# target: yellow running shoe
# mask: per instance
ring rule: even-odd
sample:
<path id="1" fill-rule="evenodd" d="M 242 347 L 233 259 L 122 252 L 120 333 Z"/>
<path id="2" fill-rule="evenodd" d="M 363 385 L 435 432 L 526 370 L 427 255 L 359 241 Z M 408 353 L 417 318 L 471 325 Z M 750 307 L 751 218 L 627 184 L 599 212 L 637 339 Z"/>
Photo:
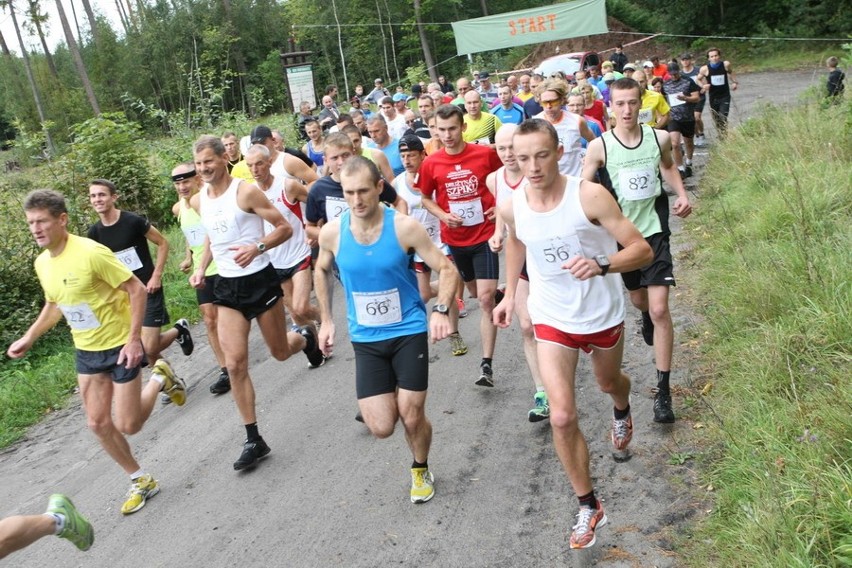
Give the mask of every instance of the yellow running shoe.
<path id="1" fill-rule="evenodd" d="M 451 347 L 451 351 L 453 356 L 460 356 L 464 355 L 468 352 L 468 348 L 463 339 L 458 332 L 456 332 L 449 335 L 449 339 Z"/>
<path id="2" fill-rule="evenodd" d="M 150 474 L 146 474 L 134 480 L 129 491 L 127 499 L 122 506 L 121 513 L 127 515 L 135 512 L 141 509 L 146 503 L 147 499 L 156 495 L 159 491 L 159 487 L 157 482 Z"/>
<path id="3" fill-rule="evenodd" d="M 416 504 L 428 502 L 434 495 L 434 489 L 433 485 L 434 479 L 432 472 L 425 468 L 412 468 L 411 473 L 412 483 L 410 493 L 411 502 Z"/>
<path id="4" fill-rule="evenodd" d="M 165 359 L 159 359 L 153 366 L 152 372 L 159 375 L 164 378 L 161 390 L 168 395 L 172 402 L 179 406 L 183 406 L 186 401 L 186 387 L 184 381 L 176 376 L 169 364 Z"/>

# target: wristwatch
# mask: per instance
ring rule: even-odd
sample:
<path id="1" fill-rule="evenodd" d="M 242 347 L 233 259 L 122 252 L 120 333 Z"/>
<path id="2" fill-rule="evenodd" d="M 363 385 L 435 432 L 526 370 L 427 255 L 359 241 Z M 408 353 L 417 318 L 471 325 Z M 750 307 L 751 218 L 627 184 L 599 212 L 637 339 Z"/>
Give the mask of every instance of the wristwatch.
<path id="1" fill-rule="evenodd" d="M 438 313 L 444 315 L 448 315 L 449 313 L 449 309 L 447 305 L 443 304 L 435 304 L 432 309 L 433 314 L 434 313 Z"/>
<path id="2" fill-rule="evenodd" d="M 256 242 L 256 247 L 259 253 L 264 253 L 266 249 L 266 244 L 261 241 Z"/>
<path id="3" fill-rule="evenodd" d="M 601 269 L 601 276 L 605 276 L 608 272 L 610 268 L 610 261 L 606 255 L 598 255 L 593 258 Z"/>

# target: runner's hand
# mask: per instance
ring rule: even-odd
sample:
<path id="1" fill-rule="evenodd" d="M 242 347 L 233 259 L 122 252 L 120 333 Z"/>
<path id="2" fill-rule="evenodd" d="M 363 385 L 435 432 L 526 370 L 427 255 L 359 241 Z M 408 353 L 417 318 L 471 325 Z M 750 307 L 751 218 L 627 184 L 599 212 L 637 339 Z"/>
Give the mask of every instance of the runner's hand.
<path id="1" fill-rule="evenodd" d="M 452 213 L 445 213 L 442 220 L 446 226 L 450 228 L 455 228 L 463 226 L 463 219 Z"/>
<path id="2" fill-rule="evenodd" d="M 489 246 L 492 252 L 497 253 L 501 252 L 503 248 L 503 239 L 502 235 L 494 234 L 488 241 Z"/>
<path id="3" fill-rule="evenodd" d="M 196 271 L 190 276 L 189 281 L 190 286 L 196 289 L 203 289 L 206 285 L 205 281 L 205 277 L 203 273 Z"/>
<path id="4" fill-rule="evenodd" d="M 492 321 L 495 326 L 502 328 L 507 328 L 511 325 L 514 306 L 513 298 L 506 295 L 503 299 L 492 311 Z"/>
<path id="5" fill-rule="evenodd" d="M 132 369 L 136 367 L 141 363 L 144 352 L 141 341 L 133 341 L 124 345 L 121 350 L 118 357 L 117 362 L 118 366 L 124 363 L 126 369 Z"/>
<path id="6" fill-rule="evenodd" d="M 451 332 L 450 325 L 450 320 L 449 315 L 432 312 L 430 319 L 430 337 L 432 344 L 448 337 Z"/>
<path id="7" fill-rule="evenodd" d="M 488 209 L 484 211 L 484 213 L 485 219 L 492 222 L 495 221 L 496 215 L 496 207 L 493 206 Z"/>
<path id="8" fill-rule="evenodd" d="M 32 346 L 32 342 L 25 338 L 27 337 L 22 337 L 14 342 L 10 345 L 7 351 L 7 355 L 11 358 L 16 359 L 23 357 L 29 350 Z"/>
<path id="9" fill-rule="evenodd" d="M 679 217 L 684 218 L 690 215 L 692 208 L 687 197 L 678 197 L 675 202 L 672 209 L 674 214 Z"/>
<path id="10" fill-rule="evenodd" d="M 333 353 L 334 338 L 335 332 L 335 327 L 333 322 L 329 321 L 330 322 L 322 322 L 319 329 L 318 336 L 318 340 L 320 348 L 326 357 L 331 357 Z"/>
<path id="11" fill-rule="evenodd" d="M 192 259 L 184 259 L 179 265 L 179 269 L 184 273 L 188 274 L 190 271 L 192 267 Z"/>
<path id="12" fill-rule="evenodd" d="M 146 285 L 146 291 L 150 294 L 156 293 L 158 291 L 162 288 L 161 278 L 156 275 L 152 275 L 147 284 Z"/>
<path id="13" fill-rule="evenodd" d="M 239 266 L 244 268 L 248 266 L 254 258 L 261 254 L 256 245 L 252 244 L 253 245 L 233 246 L 228 249 L 235 252 L 233 259 Z"/>
<path id="14" fill-rule="evenodd" d="M 597 262 L 593 259 L 577 255 L 562 265 L 562 268 L 570 271 L 573 276 L 579 280 L 587 280 L 601 274 L 601 269 Z"/>

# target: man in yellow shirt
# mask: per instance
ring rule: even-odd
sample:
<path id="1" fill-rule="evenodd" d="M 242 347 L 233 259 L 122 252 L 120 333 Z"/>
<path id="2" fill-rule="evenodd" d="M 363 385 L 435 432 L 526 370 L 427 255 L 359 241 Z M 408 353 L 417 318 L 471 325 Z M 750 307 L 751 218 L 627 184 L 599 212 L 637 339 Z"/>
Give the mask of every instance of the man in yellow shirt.
<path id="1" fill-rule="evenodd" d="M 22 358 L 38 338 L 55 326 L 63 316 L 70 327 L 75 346 L 79 388 L 90 429 L 95 433 L 104 449 L 132 479 L 130 492 L 120 511 L 124 514 L 136 513 L 159 489 L 157 481 L 143 470 L 133 455 L 126 436 L 139 432 L 151 413 L 159 391 L 167 392 L 175 404 L 184 405 L 186 398 L 185 384 L 170 373 L 152 373 L 152 379 L 143 387 L 141 383 L 141 366 L 147 364 L 141 340 L 141 332 L 147 294 L 144 285 L 108 248 L 89 239 L 70 234 L 67 230 L 68 215 L 64 197 L 53 190 L 35 190 L 25 198 L 24 208 L 30 231 L 39 246 L 45 249 L 35 262 L 35 269 L 45 294 L 45 304 L 40 314 L 24 335 L 8 348 L 7 355 L 12 358 Z"/>
<path id="2" fill-rule="evenodd" d="M 642 102 L 639 114 L 639 123 L 644 124 L 659 129 L 664 129 L 669 119 L 670 106 L 663 95 L 647 89 L 647 79 L 643 71 L 635 71 L 631 77 L 639 83 L 642 93 Z"/>
<path id="3" fill-rule="evenodd" d="M 463 138 L 464 142 L 488 145 L 494 145 L 496 133 L 502 125 L 502 123 L 498 118 L 492 114 L 482 112 L 482 101 L 480 93 L 474 90 L 470 90 L 464 94 L 465 108 L 467 112 L 464 116 L 464 122 L 467 126 L 463 134 Z"/>

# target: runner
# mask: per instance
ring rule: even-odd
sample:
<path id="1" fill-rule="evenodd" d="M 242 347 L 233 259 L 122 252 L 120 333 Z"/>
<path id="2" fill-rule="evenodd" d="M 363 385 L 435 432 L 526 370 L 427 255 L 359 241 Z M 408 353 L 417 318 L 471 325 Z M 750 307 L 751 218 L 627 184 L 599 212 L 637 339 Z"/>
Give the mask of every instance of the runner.
<path id="1" fill-rule="evenodd" d="M 560 174 L 578 176 L 582 171 L 582 149 L 581 138 L 591 141 L 595 138 L 594 133 L 590 130 L 584 117 L 567 112 L 564 108 L 569 90 L 569 86 L 565 81 L 558 79 L 549 79 L 540 86 L 540 103 L 545 110 L 534 117 L 547 120 L 556 130 L 559 136 L 559 142 L 563 149 L 560 160 Z"/>
<path id="2" fill-rule="evenodd" d="M 289 309 L 295 328 L 311 324 L 319 319 L 319 312 L 310 304 L 310 294 L 312 289 L 311 250 L 307 243 L 307 238 L 304 227 L 301 204 L 307 202 L 308 191 L 301 183 L 291 178 L 277 178 L 271 174 L 271 158 L 268 148 L 262 145 L 254 145 L 248 151 L 246 159 L 257 186 L 291 226 L 293 231 L 292 236 L 280 245 L 271 249 L 268 253 L 271 263 L 277 274 L 284 296 L 285 306 Z M 264 220 L 264 234 L 271 234 L 276 227 Z"/>
<path id="3" fill-rule="evenodd" d="M 682 178 L 686 178 L 692 175 L 692 161 L 694 149 L 693 139 L 695 130 L 694 109 L 700 95 L 700 87 L 689 78 L 682 75 L 679 65 L 674 62 L 668 64 L 668 71 L 671 78 L 663 84 L 663 88 L 670 107 L 670 119 L 667 125 L 667 129 L 670 134 L 675 164 Z M 681 141 L 685 147 L 686 153 L 685 158 L 681 146 Z"/>
<path id="4" fill-rule="evenodd" d="M 600 390 L 610 395 L 614 405 L 611 438 L 617 452 L 625 452 L 632 437 L 633 428 L 629 402 L 630 380 L 622 371 L 624 303 L 620 280 L 615 273 L 638 268 L 651 260 L 651 250 L 634 226 L 622 215 L 616 203 L 602 186 L 574 177 L 561 175 L 558 166 L 561 149 L 555 129 L 547 121 L 534 119 L 524 122 L 518 129 L 513 140 L 515 155 L 529 184 L 513 193 L 512 200 L 500 205 L 500 214 L 509 230 L 506 246 L 507 287 L 505 298 L 494 310 L 494 322 L 504 328 L 510 325 L 514 309 L 519 302 L 516 291 L 525 258 L 529 273 L 529 313 L 534 326 L 539 367 L 550 405 L 554 446 L 579 502 L 580 509 L 569 540 L 571 549 L 592 547 L 596 541 L 596 530 L 608 522 L 603 506 L 596 497 L 590 474 L 588 446 L 580 429 L 575 398 L 575 375 L 580 349 L 591 353 L 593 371 Z"/>
<path id="5" fill-rule="evenodd" d="M 384 118 L 386 127 L 391 138 L 397 140 L 402 136 L 408 128 L 403 115 L 398 112 L 391 97 L 386 97 L 381 100 L 381 111 L 375 116 Z M 368 130 L 370 122 L 372 118 L 368 120 Z M 369 137 L 373 137 L 372 131 Z"/>
<path id="6" fill-rule="evenodd" d="M 392 436 L 397 420 L 402 422 L 412 455 L 410 501 L 423 504 L 434 496 L 434 478 L 428 464 L 432 435 L 432 426 L 425 413 L 428 379 L 428 332 L 433 342 L 443 339 L 450 333 L 449 311 L 458 282 L 458 273 L 444 254 L 433 244 L 426 231 L 417 221 L 379 204 L 384 185 L 374 164 L 363 157 L 354 157 L 344 167 L 340 174 L 349 211 L 322 228 L 315 286 L 322 316 L 319 341 L 326 356 L 332 355 L 335 339 L 335 326 L 332 314 L 332 265 L 336 261 L 347 300 L 347 317 L 356 360 L 356 390 L 359 406 L 366 425 L 377 439 Z M 418 293 L 416 279 L 409 267 L 411 249 L 439 272 L 438 297 L 428 324 L 425 307 Z"/>
<path id="7" fill-rule="evenodd" d="M 518 316 L 523 341 L 525 358 L 536 390 L 533 398 L 534 406 L 528 413 L 529 422 L 537 422 L 547 419 L 550 415 L 549 404 L 539 371 L 534 333 L 527 306 L 527 301 L 529 294 L 529 279 L 524 265 L 517 287 L 515 312 Z M 513 192 L 526 181 L 520 169 L 513 150 L 513 137 L 517 129 L 516 125 L 506 124 L 497 133 L 495 149 L 503 164 L 502 167 L 488 175 L 486 182 L 488 189 L 495 194 L 498 209 L 505 202 L 512 200 Z M 499 253 L 503 249 L 505 234 L 505 224 L 498 214 L 496 221 L 494 236 L 488 241 L 492 251 Z"/>
<path id="8" fill-rule="evenodd" d="M 392 181 L 395 177 L 391 168 L 388 160 L 384 153 L 378 149 L 362 147 L 364 139 L 361 135 L 357 127 L 353 125 L 349 125 L 340 130 L 347 135 L 352 143 L 355 155 L 360 155 L 372 161 L 376 164 L 385 180 Z"/>
<path id="9" fill-rule="evenodd" d="M 520 124 L 525 118 L 523 107 L 513 101 L 513 94 L 510 85 L 503 85 L 498 88 L 498 97 L 499 104 L 492 109 L 492 114 L 504 124 Z"/>
<path id="10" fill-rule="evenodd" d="M 159 356 L 176 340 L 187 357 L 193 352 L 194 346 L 187 319 L 179 319 L 171 329 L 161 333 L 161 327 L 170 323 L 162 285 L 162 277 L 168 257 L 169 247 L 167 239 L 146 219 L 134 213 L 120 210 L 116 206 L 119 196 L 116 186 L 110 180 L 96 179 L 89 184 L 89 201 L 100 219 L 88 229 L 88 238 L 104 245 L 114 252 L 116 257 L 130 269 L 146 287 L 147 295 L 145 315 L 142 326 L 142 341 L 148 361 L 155 361 L 154 372 L 159 369 L 164 373 L 175 374 L 167 361 Z M 150 240 L 157 248 L 156 262 L 152 260 L 148 244 Z M 171 398 L 164 396 L 163 402 L 170 402 Z"/>
<path id="11" fill-rule="evenodd" d="M 172 168 L 171 179 L 180 199 L 172 206 L 172 212 L 177 218 L 186 242 L 186 252 L 184 260 L 179 265 L 180 271 L 190 275 L 200 260 L 204 247 L 205 230 L 198 214 L 189 204 L 190 198 L 200 190 L 202 180 L 196 175 L 195 166 L 191 163 L 184 163 Z M 217 310 L 213 303 L 214 297 L 213 292 L 218 273 L 215 262 L 211 262 L 205 273 L 205 287 L 196 289 L 196 296 L 206 329 L 209 343 L 220 368 L 216 381 L 208 387 L 212 394 L 224 394 L 230 390 L 230 380 L 218 337 Z"/>
<path id="12" fill-rule="evenodd" d="M 272 451 L 259 433 L 256 415 L 254 388 L 248 370 L 248 339 L 252 319 L 256 319 L 272 356 L 281 362 L 300 350 L 304 352 L 313 367 L 322 364 L 323 358 L 313 326 L 302 326 L 298 332 L 281 333 L 285 328 L 286 315 L 281 301 L 282 291 L 273 268 L 265 251 L 279 245 L 292 235 L 292 229 L 284 218 L 257 187 L 229 175 L 225 166 L 224 149 L 217 137 L 203 136 L 195 143 L 193 150 L 196 170 L 206 185 L 189 202 L 199 214 L 207 232 L 203 257 L 189 281 L 196 289 L 205 286 L 205 272 L 212 255 L 220 271 L 214 291 L 218 314 L 219 337 L 231 381 L 232 393 L 246 431 L 247 438 L 240 456 L 234 464 L 235 471 L 250 468 Z M 269 222 L 276 229 L 264 235 L 263 221 Z"/>
<path id="13" fill-rule="evenodd" d="M 440 221 L 422 206 L 422 194 L 413 187 L 421 165 L 426 156 L 422 140 L 418 137 L 407 134 L 399 141 L 399 149 L 406 171 L 392 182 L 398 195 L 407 202 L 409 215 L 419 222 L 427 231 L 433 244 L 452 260 L 448 247 L 441 242 L 440 231 Z M 453 356 L 460 356 L 467 353 L 468 348 L 458 330 L 458 321 L 461 309 L 467 315 L 462 299 L 464 292 L 464 283 L 460 279 L 454 303 L 450 305 L 450 333 L 449 338 Z M 431 299 L 437 296 L 437 290 L 431 280 L 431 269 L 420 256 L 415 255 L 413 259 L 418 286 L 422 301 L 427 305 Z"/>
<path id="14" fill-rule="evenodd" d="M 494 387 L 493 356 L 497 330 L 492 322 L 491 314 L 495 304 L 499 266 L 498 255 L 489 249 L 488 241 L 494 232 L 494 196 L 484 183 L 487 175 L 502 165 L 495 151 L 491 147 L 465 143 L 463 136 L 466 126 L 461 110 L 456 105 L 443 105 L 436 110 L 437 128 L 444 148 L 428 156 L 422 165 L 414 186 L 422 193 L 422 205 L 441 221 L 441 241 L 448 245 L 465 283 L 474 283 L 481 310 L 480 331 L 482 343 L 482 359 L 476 385 Z"/>
<path id="15" fill-rule="evenodd" d="M 225 146 L 228 159 L 228 165 L 229 173 L 235 165 L 243 159 L 241 152 L 240 153 L 239 141 L 236 133 L 228 131 L 222 135 L 222 141 Z"/>
<path id="16" fill-rule="evenodd" d="M 502 125 L 502 121 L 494 115 L 482 111 L 482 107 L 484 103 L 479 92 L 472 90 L 465 93 L 464 98 L 467 112 L 464 116 L 465 129 L 463 133 L 464 142 L 487 145 L 493 145 L 496 132 Z"/>
<path id="17" fill-rule="evenodd" d="M 702 116 L 706 100 L 706 96 L 701 88 L 701 84 L 698 78 L 699 69 L 694 66 L 692 53 L 685 52 L 680 56 L 681 64 L 681 74 L 694 82 L 699 88 L 699 100 L 693 107 L 693 113 L 695 125 L 695 131 L 693 145 L 700 147 L 705 146 L 703 117 Z"/>
<path id="18" fill-rule="evenodd" d="M 662 95 L 648 89 L 648 81 L 646 73 L 642 71 L 637 71 L 632 74 L 632 78 L 636 81 L 641 90 L 641 106 L 638 117 L 639 124 L 647 125 L 654 128 L 661 129 L 665 128 L 669 119 L 670 107 Z M 611 86 L 611 108 L 614 108 L 614 102 L 612 98 L 612 84 Z"/>
<path id="19" fill-rule="evenodd" d="M 641 106 L 641 88 L 636 81 L 625 78 L 612 84 L 612 109 L 616 117 L 616 126 L 589 145 L 583 172 L 585 180 L 592 180 L 597 173 L 616 198 L 626 217 L 634 223 L 655 252 L 653 262 L 640 269 L 622 273 L 622 277 L 633 305 L 642 312 L 642 334 L 645 342 L 654 347 L 654 357 L 657 367 L 657 391 L 654 403 L 654 418 L 655 422 L 670 423 L 675 421 L 669 384 L 674 336 L 669 304 L 669 287 L 675 285 L 672 260 L 669 244 L 668 197 L 662 190 L 661 176 L 678 194 L 671 211 L 683 219 L 691 213 L 691 206 L 682 181 L 673 163 L 671 137 L 667 132 L 639 124 L 638 119 Z"/>
<path id="20" fill-rule="evenodd" d="M 167 366 L 158 361 L 147 384 L 142 387 L 141 366 L 147 364 L 142 339 L 142 326 L 147 294 L 145 286 L 108 248 L 89 239 L 70 234 L 67 229 L 68 214 L 64 196 L 52 190 L 35 190 L 25 198 L 24 208 L 30 231 L 39 247 L 45 249 L 35 261 L 35 270 L 45 294 L 45 304 L 39 316 L 22 337 L 10 345 L 6 355 L 15 359 L 23 357 L 38 339 L 57 324 L 63 316 L 69 325 L 76 350 L 76 366 L 79 390 L 88 426 L 109 456 L 131 477 L 131 489 L 120 510 L 125 515 L 141 510 L 148 499 L 159 492 L 158 482 L 142 468 L 133 455 L 127 437 L 140 431 L 151 414 L 159 391 L 167 392 L 174 403 L 182 407 L 186 400 L 186 386 Z M 227 170 L 227 160 L 220 138 L 212 137 L 222 149 L 222 170 Z"/>
<path id="21" fill-rule="evenodd" d="M 18 515 L 5 518 L 0 521 L 0 559 L 4 558 L 13 552 L 27 547 L 45 536 L 54 535 L 69 541 L 82 551 L 88 550 L 94 542 L 94 531 L 89 521 L 77 511 L 70 499 L 64 495 L 55 494 L 50 496 L 47 512 L 40 515 Z"/>
<path id="22" fill-rule="evenodd" d="M 398 149 L 398 137 L 392 137 L 389 133 L 387 124 L 384 118 L 380 115 L 376 115 L 367 121 L 367 126 L 371 141 L 366 143 L 368 148 L 379 150 L 384 153 L 391 167 L 394 176 L 400 175 L 404 170 Z"/>
<path id="23" fill-rule="evenodd" d="M 309 185 L 318 179 L 318 175 L 314 168 L 305 160 L 306 156 L 299 150 L 285 148 L 284 153 L 277 150 L 272 130 L 264 125 L 258 125 L 252 129 L 250 136 L 250 144 L 245 148 L 246 152 L 250 146 L 256 144 L 263 144 L 269 149 L 272 162 L 271 173 L 277 177 L 291 177 L 301 181 L 305 184 Z M 250 183 L 254 181 L 244 158 L 240 163 L 235 166 L 231 172 L 231 176 L 241 179 Z"/>
<path id="24" fill-rule="evenodd" d="M 720 137 L 724 137 L 726 133 L 731 101 L 731 91 L 737 91 L 738 83 L 734 76 L 731 64 L 728 60 L 722 60 L 720 49 L 714 47 L 707 50 L 708 63 L 701 67 L 698 74 L 698 79 L 702 86 L 702 90 L 707 96 L 713 120 Z"/>
<path id="25" fill-rule="evenodd" d="M 305 128 L 308 140 L 302 148 L 302 152 L 308 156 L 317 166 L 317 175 L 320 176 L 324 175 L 324 141 L 325 139 L 322 126 L 318 121 L 306 121 Z M 253 141 L 253 144 L 262 143 Z"/>

